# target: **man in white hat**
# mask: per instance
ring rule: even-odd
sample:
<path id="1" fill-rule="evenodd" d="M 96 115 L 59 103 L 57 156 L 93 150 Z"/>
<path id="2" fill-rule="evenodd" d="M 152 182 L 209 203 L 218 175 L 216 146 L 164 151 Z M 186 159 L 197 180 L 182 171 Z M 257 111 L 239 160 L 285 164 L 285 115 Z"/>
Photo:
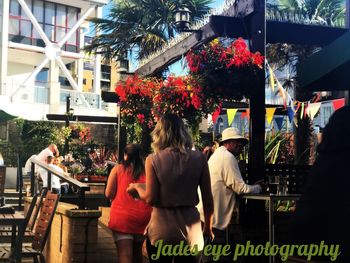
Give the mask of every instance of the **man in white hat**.
<path id="1" fill-rule="evenodd" d="M 262 189 L 259 184 L 249 185 L 245 183 L 241 175 L 236 156 L 242 153 L 244 147 L 248 142 L 248 140 L 242 136 L 237 128 L 230 127 L 225 129 L 222 133 L 222 139 L 220 143 L 220 147 L 213 153 L 208 162 L 210 172 L 212 192 L 214 201 L 214 210 L 213 227 L 214 233 L 219 239 L 219 236 L 225 237 L 225 230 L 228 226 L 231 220 L 236 204 L 236 195 L 248 193 L 259 193 Z"/>

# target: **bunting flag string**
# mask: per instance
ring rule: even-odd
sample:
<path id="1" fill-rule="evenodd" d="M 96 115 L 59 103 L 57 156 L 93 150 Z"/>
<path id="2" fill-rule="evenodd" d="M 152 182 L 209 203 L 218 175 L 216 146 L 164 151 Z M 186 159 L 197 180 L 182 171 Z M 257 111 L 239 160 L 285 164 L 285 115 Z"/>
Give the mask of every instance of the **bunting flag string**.
<path id="1" fill-rule="evenodd" d="M 266 117 L 268 125 L 270 125 L 273 119 L 274 114 L 276 110 L 276 108 L 266 108 Z"/>
<path id="2" fill-rule="evenodd" d="M 308 115 L 312 121 L 319 111 L 323 103 L 332 103 L 334 111 L 346 105 L 344 98 L 319 102 L 319 96 L 317 96 L 309 101 L 301 102 L 296 100 L 294 101 L 286 107 L 286 114 L 288 117 L 288 121 L 291 123 L 295 122 L 294 117 L 300 109 L 300 119 L 306 118 Z M 266 120 L 268 125 L 270 125 L 273 119 L 275 120 L 278 128 L 281 129 L 283 124 L 284 117 L 278 116 L 274 116 L 275 112 L 278 107 L 266 107 Z M 237 108 L 228 108 L 227 111 L 228 125 L 231 126 L 234 119 L 239 109 Z M 212 120 L 214 124 L 215 124 L 221 112 L 221 106 L 220 104 L 212 115 Z M 240 117 L 243 121 L 246 117 L 248 121 L 250 118 L 250 110 L 251 109 L 247 108 L 242 112 Z M 283 89 L 279 88 L 280 92 L 285 92 Z M 278 81 L 276 86 L 279 86 Z"/>
<path id="3" fill-rule="evenodd" d="M 227 109 L 228 125 L 229 126 L 231 126 L 232 123 L 236 114 L 238 109 Z"/>

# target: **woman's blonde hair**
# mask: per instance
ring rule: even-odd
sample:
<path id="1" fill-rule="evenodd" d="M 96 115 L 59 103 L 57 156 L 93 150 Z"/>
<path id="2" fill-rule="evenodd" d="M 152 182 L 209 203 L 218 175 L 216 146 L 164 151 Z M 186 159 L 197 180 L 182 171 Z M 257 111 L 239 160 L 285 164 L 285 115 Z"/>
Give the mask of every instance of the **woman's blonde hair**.
<path id="1" fill-rule="evenodd" d="M 151 146 L 155 153 L 168 147 L 177 148 L 183 153 L 187 153 L 187 150 L 192 147 L 193 143 L 191 136 L 189 133 L 187 128 L 181 118 L 174 114 L 165 114 L 157 123 L 151 135 L 152 135 L 153 142 Z"/>

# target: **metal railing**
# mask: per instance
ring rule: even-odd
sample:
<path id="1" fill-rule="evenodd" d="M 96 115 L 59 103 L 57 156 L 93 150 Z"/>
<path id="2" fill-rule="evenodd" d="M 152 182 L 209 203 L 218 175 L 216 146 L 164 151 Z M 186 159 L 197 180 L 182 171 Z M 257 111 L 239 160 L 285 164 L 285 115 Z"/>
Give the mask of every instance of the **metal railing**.
<path id="1" fill-rule="evenodd" d="M 20 101 L 30 103 L 34 103 L 49 104 L 49 95 L 50 91 L 49 87 L 47 83 L 43 83 L 37 82 L 32 85 L 28 84 L 24 86 L 23 84 L 14 81 L 10 81 L 3 84 L 2 88 L 2 95 L 10 97 L 16 101 Z M 103 109 L 101 106 L 102 100 L 101 95 L 97 93 L 78 91 L 70 89 L 70 87 L 61 85 L 60 92 L 60 104 L 65 104 L 67 95 L 71 97 L 71 106 L 77 107 L 97 109 Z"/>
<path id="2" fill-rule="evenodd" d="M 83 92 L 72 90 L 65 89 L 61 89 L 60 92 L 60 100 L 61 104 L 65 103 L 66 101 L 66 97 L 69 96 L 71 97 L 71 106 L 78 107 L 84 107 L 86 106 L 84 102 L 82 101 L 82 97 L 84 97 L 84 98 L 91 108 L 98 109 L 102 108 L 101 107 L 101 98 L 100 94 L 88 92 Z"/>
<path id="3" fill-rule="evenodd" d="M 75 179 L 70 177 L 67 173 L 61 172 L 54 170 L 51 168 L 45 163 L 37 159 L 37 157 L 33 157 L 30 159 L 31 163 L 31 195 L 34 196 L 35 173 L 35 165 L 37 165 L 42 168 L 46 170 L 47 170 L 48 174 L 47 181 L 47 186 L 50 191 L 52 187 L 51 184 L 52 179 L 51 181 L 52 174 L 53 174 L 58 177 L 63 181 L 68 183 L 70 186 L 74 186 L 78 189 L 79 199 L 79 204 L 78 202 L 79 209 L 85 209 L 85 192 L 90 190 L 90 187 L 86 184 L 79 181 Z"/>

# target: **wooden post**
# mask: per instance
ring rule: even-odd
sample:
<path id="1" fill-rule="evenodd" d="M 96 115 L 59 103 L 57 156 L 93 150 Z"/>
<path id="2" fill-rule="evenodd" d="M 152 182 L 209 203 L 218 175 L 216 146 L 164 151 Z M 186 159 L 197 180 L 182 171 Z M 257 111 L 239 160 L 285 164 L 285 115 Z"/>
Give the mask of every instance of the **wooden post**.
<path id="1" fill-rule="evenodd" d="M 263 178 L 265 173 L 264 139 L 265 135 L 265 70 L 260 72 L 255 94 L 250 99 L 250 126 L 249 135 L 250 139 L 249 150 L 249 183 L 253 183 L 257 180 Z M 246 18 L 250 20 L 251 46 L 253 52 L 259 52 L 263 55 L 265 55 L 266 40 L 265 35 L 266 28 L 265 9 L 265 1 L 255 1 L 255 12 Z"/>

